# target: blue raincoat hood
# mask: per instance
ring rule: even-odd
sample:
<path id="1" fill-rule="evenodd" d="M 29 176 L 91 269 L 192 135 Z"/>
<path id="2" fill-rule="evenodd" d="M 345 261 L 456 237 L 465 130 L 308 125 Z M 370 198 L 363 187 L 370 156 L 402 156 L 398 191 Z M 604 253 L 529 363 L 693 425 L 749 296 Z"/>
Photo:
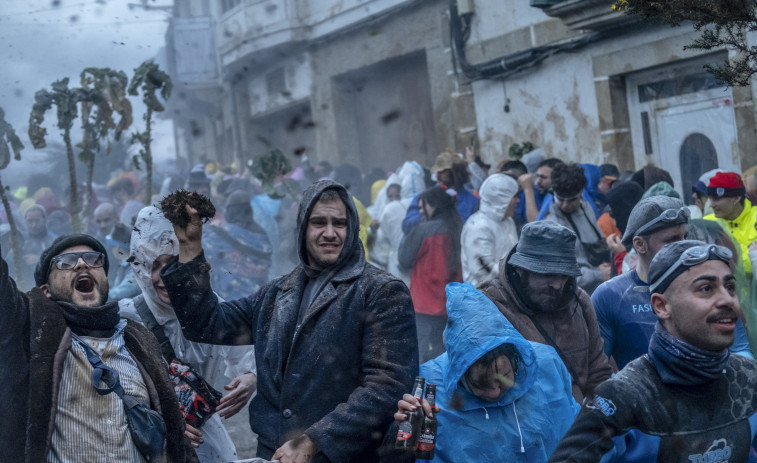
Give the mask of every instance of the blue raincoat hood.
<path id="1" fill-rule="evenodd" d="M 488 352 L 503 344 L 512 344 L 519 353 L 518 367 L 515 378 L 515 383 L 498 402 L 494 403 L 482 400 L 466 392 L 463 410 L 509 404 L 524 395 L 533 383 L 536 376 L 535 352 L 532 346 L 499 311 L 491 301 L 469 283 L 449 283 L 446 288 L 448 321 L 444 334 L 448 360 L 443 368 L 444 390 L 454 392 L 461 377 L 478 359 Z"/>
<path id="2" fill-rule="evenodd" d="M 490 300 L 469 283 L 451 283 L 446 286 L 448 320 L 445 335 L 447 352 L 420 366 L 420 374 L 427 379 L 427 383 L 437 384 L 437 403 L 443 410 L 437 414 L 438 432 L 434 463 L 457 463 L 471 460 L 471 456 L 475 454 L 475 461 L 503 461 L 521 463 L 545 463 L 573 421 L 580 408 L 573 398 L 570 376 L 552 346 L 527 341 L 513 327 Z M 487 402 L 477 398 L 458 386 L 459 379 L 472 364 L 487 352 L 503 344 L 512 344 L 521 357 L 515 379 L 515 383 L 498 402 Z"/>

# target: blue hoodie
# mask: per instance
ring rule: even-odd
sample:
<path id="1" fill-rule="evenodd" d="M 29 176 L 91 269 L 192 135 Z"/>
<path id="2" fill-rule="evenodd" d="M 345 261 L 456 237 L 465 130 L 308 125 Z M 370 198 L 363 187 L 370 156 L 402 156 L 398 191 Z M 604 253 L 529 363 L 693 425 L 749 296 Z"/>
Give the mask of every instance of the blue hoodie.
<path id="1" fill-rule="evenodd" d="M 442 410 L 437 414 L 438 431 L 434 462 L 477 462 L 500 461 L 537 463 L 546 461 L 574 420 L 580 408 L 573 398 L 570 376 L 553 347 L 528 341 L 520 335 L 490 300 L 469 283 L 451 283 L 446 286 L 448 321 L 445 331 L 446 353 L 420 366 L 420 374 L 429 383 L 437 385 L 437 404 Z M 474 396 L 458 386 L 458 381 L 473 363 L 485 354 L 503 344 L 513 344 L 521 357 L 514 384 L 498 402 L 486 402 Z M 454 391 L 463 399 L 460 409 L 449 408 Z"/>

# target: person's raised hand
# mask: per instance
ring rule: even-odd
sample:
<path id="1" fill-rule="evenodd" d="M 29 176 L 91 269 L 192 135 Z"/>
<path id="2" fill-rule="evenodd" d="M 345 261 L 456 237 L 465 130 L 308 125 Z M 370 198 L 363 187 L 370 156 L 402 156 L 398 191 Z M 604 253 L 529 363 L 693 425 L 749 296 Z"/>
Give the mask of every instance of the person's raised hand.
<path id="1" fill-rule="evenodd" d="M 626 251 L 625 247 L 622 243 L 621 239 L 617 233 L 614 233 L 606 238 L 606 242 L 611 251 L 615 254 L 619 254 Z"/>
<path id="2" fill-rule="evenodd" d="M 188 262 L 198 255 L 199 255 L 202 249 L 202 222 L 196 209 L 188 205 L 185 205 L 186 211 L 190 218 L 189 223 L 183 227 L 177 224 L 173 224 L 174 231 L 179 242 L 180 247 L 179 258 L 179 262 L 184 263 Z"/>

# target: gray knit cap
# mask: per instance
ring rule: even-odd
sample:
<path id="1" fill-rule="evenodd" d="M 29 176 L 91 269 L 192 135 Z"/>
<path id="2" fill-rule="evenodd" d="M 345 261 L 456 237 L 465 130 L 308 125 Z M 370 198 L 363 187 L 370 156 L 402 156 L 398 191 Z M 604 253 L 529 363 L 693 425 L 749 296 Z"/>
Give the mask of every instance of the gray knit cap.
<path id="1" fill-rule="evenodd" d="M 635 206 L 631 212 L 622 241 L 623 245 L 628 249 L 631 247 L 633 239 L 637 235 L 637 231 L 654 220 L 659 218 L 662 213 L 669 209 L 680 209 L 684 207 L 683 203 L 680 199 L 667 196 L 652 196 L 642 200 Z M 645 234 L 653 233 L 666 228 L 689 222 L 687 217 L 682 216 L 673 222 L 665 221 L 660 221 L 651 228 L 644 230 Z"/>

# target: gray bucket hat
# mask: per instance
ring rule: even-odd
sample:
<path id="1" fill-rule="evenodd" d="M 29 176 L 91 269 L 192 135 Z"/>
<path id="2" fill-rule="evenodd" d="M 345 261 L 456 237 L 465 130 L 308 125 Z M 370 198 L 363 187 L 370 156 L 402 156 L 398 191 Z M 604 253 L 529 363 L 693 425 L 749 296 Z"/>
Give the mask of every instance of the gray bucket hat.
<path id="1" fill-rule="evenodd" d="M 686 223 L 689 221 L 689 215 L 684 213 L 678 214 L 670 220 L 660 220 L 662 214 L 667 210 L 682 210 L 684 204 L 680 199 L 667 196 L 651 196 L 640 201 L 631 211 L 622 241 L 623 245 L 630 250 L 634 237 L 638 235 L 638 231 L 648 225 L 643 231 L 644 234 L 650 234 L 666 228 Z M 654 224 L 650 224 L 654 221 L 658 221 Z"/>
<path id="2" fill-rule="evenodd" d="M 539 221 L 526 224 L 522 229 L 521 236 L 515 251 L 506 263 L 533 272 L 543 274 L 558 274 L 572 276 L 577 276 L 581 275 L 580 269 L 577 263 L 575 246 L 576 236 L 570 229 L 550 221 Z"/>

